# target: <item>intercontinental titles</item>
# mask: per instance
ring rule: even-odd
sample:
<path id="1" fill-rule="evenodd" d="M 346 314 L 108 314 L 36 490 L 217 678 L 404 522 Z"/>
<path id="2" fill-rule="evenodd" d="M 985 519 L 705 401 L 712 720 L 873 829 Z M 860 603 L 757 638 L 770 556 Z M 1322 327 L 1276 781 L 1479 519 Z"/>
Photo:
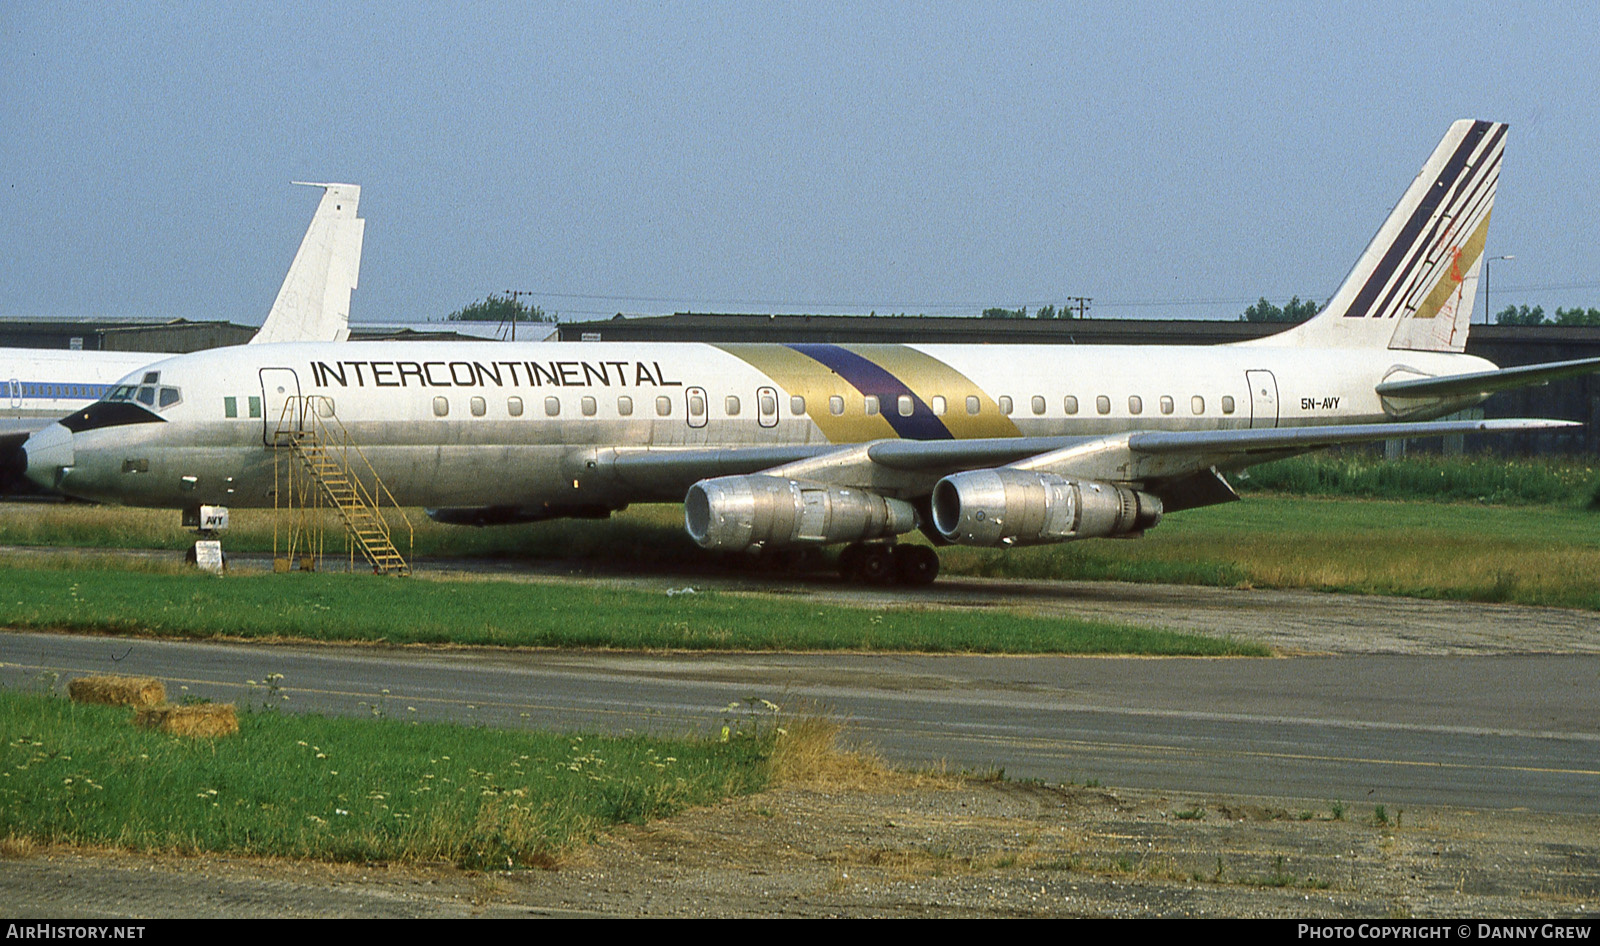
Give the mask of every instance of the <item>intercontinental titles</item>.
<path id="1" fill-rule="evenodd" d="M 668 379 L 659 363 L 627 360 L 605 361 L 364 361 L 309 362 L 311 373 L 317 387 L 557 387 L 682 387 L 683 381 Z"/>

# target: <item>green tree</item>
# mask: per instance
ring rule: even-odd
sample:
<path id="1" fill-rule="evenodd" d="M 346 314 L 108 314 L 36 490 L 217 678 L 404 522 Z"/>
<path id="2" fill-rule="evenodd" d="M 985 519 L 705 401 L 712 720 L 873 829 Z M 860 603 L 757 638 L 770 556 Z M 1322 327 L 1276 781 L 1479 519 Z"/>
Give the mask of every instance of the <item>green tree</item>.
<path id="1" fill-rule="evenodd" d="M 996 307 L 985 309 L 982 314 L 982 317 L 988 319 L 1023 319 L 1027 317 L 1027 311 L 1026 307 L 1020 308 L 1015 310 Z"/>
<path id="2" fill-rule="evenodd" d="M 1526 305 L 1519 306 L 1508 306 L 1497 314 L 1496 319 L 1497 324 L 1508 325 L 1533 326 L 1550 324 L 1541 306 L 1530 307 Z"/>
<path id="3" fill-rule="evenodd" d="M 1269 323 L 1286 323 L 1303 322 L 1316 315 L 1320 308 L 1318 304 L 1310 300 L 1301 301 L 1297 295 L 1282 307 L 1276 305 L 1261 297 L 1258 302 L 1250 306 L 1240 317 L 1239 321 Z"/>
<path id="4" fill-rule="evenodd" d="M 1600 308 L 1588 308 L 1576 307 L 1569 309 L 1558 307 L 1555 313 L 1555 324 L 1563 326 L 1600 326 Z"/>
<path id="5" fill-rule="evenodd" d="M 511 321 L 522 322 L 556 322 L 554 313 L 548 314 L 540 307 L 527 305 L 511 295 L 490 294 L 486 299 L 469 304 L 447 316 L 448 321 L 477 321 L 502 323 Z"/>
<path id="6" fill-rule="evenodd" d="M 1039 309 L 1035 317 L 1038 319 L 1057 319 L 1057 311 L 1053 305 L 1047 305 Z"/>

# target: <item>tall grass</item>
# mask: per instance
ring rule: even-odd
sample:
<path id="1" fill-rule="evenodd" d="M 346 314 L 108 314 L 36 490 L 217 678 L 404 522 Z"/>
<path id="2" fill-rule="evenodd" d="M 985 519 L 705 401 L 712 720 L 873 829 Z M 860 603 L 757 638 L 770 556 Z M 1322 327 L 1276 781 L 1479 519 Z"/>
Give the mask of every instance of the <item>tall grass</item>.
<path id="1" fill-rule="evenodd" d="M 425 558 L 488 558 L 590 560 L 647 565 L 707 557 L 685 534 L 681 507 L 673 505 L 635 506 L 607 520 L 568 520 L 479 528 L 434 523 L 419 510 L 408 511 L 415 528 L 415 555 Z M 181 528 L 179 512 L 76 504 L 0 503 L 0 545 L 89 548 L 186 549 L 196 540 L 193 531 Z M 261 509 L 234 509 L 230 514 L 231 528 L 221 536 L 226 549 L 242 552 L 271 552 L 274 547 L 275 512 Z M 336 515 L 328 511 L 322 517 L 328 555 L 343 555 L 343 534 Z"/>
<path id="2" fill-rule="evenodd" d="M 1306 455 L 1265 464 L 1233 474 L 1230 478 L 1241 493 L 1267 492 L 1288 495 L 1518 505 L 1588 506 L 1600 499 L 1600 464 L 1593 458 L 1526 458 L 1410 456 L 1392 461 L 1370 453 L 1344 451 Z"/>
<path id="3" fill-rule="evenodd" d="M 76 704 L 54 697 L 0 690 L 0 839 L 110 846 L 145 852 L 215 852 L 349 861 L 446 860 L 472 869 L 547 866 L 613 824 L 644 821 L 765 787 L 776 733 L 772 728 L 733 733 L 727 741 L 557 734 L 265 713 L 245 714 L 237 737 L 188 741 L 128 725 L 128 710 Z"/>
<path id="4" fill-rule="evenodd" d="M 949 548 L 941 551 L 945 575 L 967 574 L 1009 577 L 1067 577 L 1324 590 L 1600 609 L 1600 518 L 1580 509 L 1549 506 L 1516 507 L 1294 498 L 1260 495 L 1238 503 L 1193 510 L 1169 517 L 1140 540 L 1103 540 L 1007 551 Z"/>

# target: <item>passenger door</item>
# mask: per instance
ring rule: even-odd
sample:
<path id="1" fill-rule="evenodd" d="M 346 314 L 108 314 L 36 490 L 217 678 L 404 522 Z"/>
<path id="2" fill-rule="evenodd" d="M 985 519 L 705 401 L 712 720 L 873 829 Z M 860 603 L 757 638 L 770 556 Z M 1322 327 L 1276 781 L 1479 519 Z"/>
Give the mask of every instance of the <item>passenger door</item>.
<path id="1" fill-rule="evenodd" d="M 274 445 L 274 435 L 277 430 L 301 430 L 303 422 L 303 403 L 300 398 L 300 389 L 296 372 L 289 368 L 262 368 L 259 372 L 262 392 L 263 414 L 263 442 L 269 446 Z"/>
<path id="2" fill-rule="evenodd" d="M 1250 427 L 1255 428 L 1274 428 L 1278 426 L 1279 416 L 1278 389 L 1275 378 L 1270 370 L 1248 370 L 1246 374 L 1250 392 L 1252 410 Z"/>

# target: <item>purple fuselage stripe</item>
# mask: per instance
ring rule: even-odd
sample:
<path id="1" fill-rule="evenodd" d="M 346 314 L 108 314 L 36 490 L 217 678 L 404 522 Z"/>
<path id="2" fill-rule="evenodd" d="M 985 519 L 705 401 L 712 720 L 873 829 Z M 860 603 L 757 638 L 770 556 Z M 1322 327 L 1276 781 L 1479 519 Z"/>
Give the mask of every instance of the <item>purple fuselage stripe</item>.
<path id="1" fill-rule="evenodd" d="M 861 393 L 878 397 L 880 413 L 902 439 L 917 440 L 944 440 L 955 438 L 928 406 L 903 383 L 884 368 L 865 358 L 836 345 L 824 344 L 790 344 L 790 348 L 813 359 L 834 371 Z M 897 408 L 901 396 L 911 397 L 913 412 L 908 416 L 902 416 Z"/>

